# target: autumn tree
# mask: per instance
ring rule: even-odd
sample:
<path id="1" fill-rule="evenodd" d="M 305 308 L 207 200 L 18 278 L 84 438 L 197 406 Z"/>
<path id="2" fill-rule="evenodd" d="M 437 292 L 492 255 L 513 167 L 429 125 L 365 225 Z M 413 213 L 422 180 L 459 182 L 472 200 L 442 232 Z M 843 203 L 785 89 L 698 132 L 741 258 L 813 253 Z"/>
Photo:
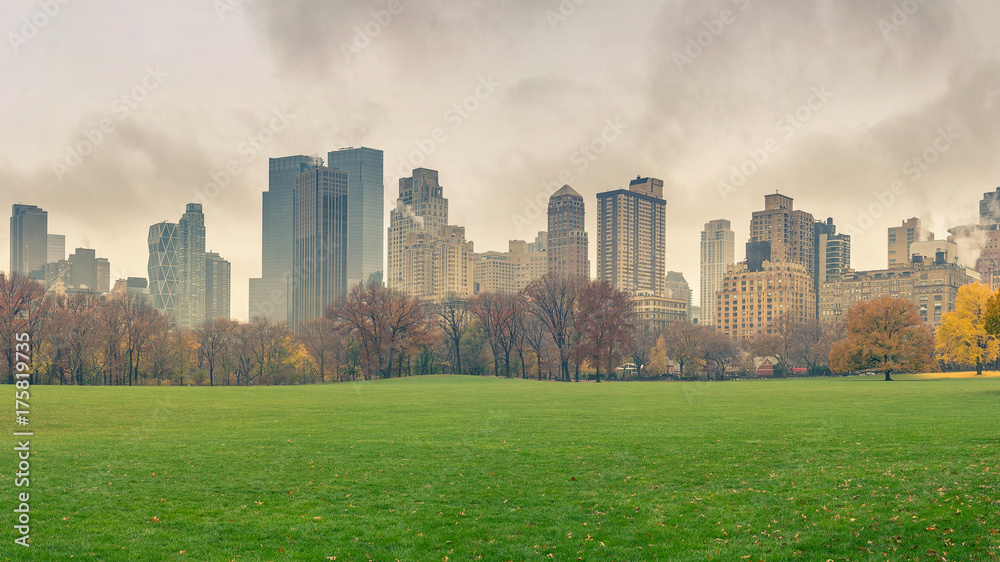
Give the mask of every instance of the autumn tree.
<path id="1" fill-rule="evenodd" d="M 430 320 L 419 300 L 394 289 L 386 288 L 374 283 L 367 286 L 357 285 L 352 288 L 348 296 L 328 311 L 328 315 L 344 321 L 348 330 L 355 335 L 360 343 L 362 364 L 368 376 L 375 375 L 381 378 L 391 377 L 395 366 L 405 351 L 410 339 L 421 336 L 429 327 Z"/>
<path id="2" fill-rule="evenodd" d="M 532 282 L 523 290 L 528 300 L 528 311 L 536 318 L 545 325 L 557 349 L 560 368 L 560 379 L 566 382 L 570 382 L 570 371 L 569 366 L 573 343 L 576 304 L 582 282 L 576 279 L 549 274 Z"/>
<path id="3" fill-rule="evenodd" d="M 679 376 L 684 377 L 686 365 L 696 364 L 702 358 L 705 344 L 714 331 L 706 326 L 682 321 L 668 323 L 661 333 L 667 356 L 678 364 L 680 370 Z"/>
<path id="4" fill-rule="evenodd" d="M 736 364 L 742 355 L 742 351 L 737 342 L 727 335 L 713 331 L 707 334 L 701 345 L 701 357 L 705 364 L 709 375 L 714 372 L 717 380 L 724 379 L 727 371 Z"/>
<path id="5" fill-rule="evenodd" d="M 210 385 L 214 387 L 216 370 L 227 366 L 231 357 L 233 333 L 237 322 L 226 318 L 218 318 L 205 322 L 198 327 L 194 333 L 199 346 L 198 350 L 199 362 L 207 367 Z"/>
<path id="6" fill-rule="evenodd" d="M 466 300 L 456 295 L 449 295 L 434 307 L 434 312 L 443 334 L 444 340 L 448 348 L 453 374 L 463 374 L 462 359 L 462 338 L 468 327 L 470 319 L 470 314 L 468 304 Z"/>
<path id="7" fill-rule="evenodd" d="M 805 366 L 811 374 L 828 371 L 830 352 L 834 343 L 846 337 L 846 329 L 843 321 L 827 322 L 816 320 L 812 320 L 801 323 L 795 323 L 792 327 L 790 343 L 790 357 L 795 361 Z"/>
<path id="8" fill-rule="evenodd" d="M 583 355 L 589 359 L 596 372 L 596 381 L 600 382 L 603 368 L 609 375 L 616 370 L 627 350 L 631 350 L 634 343 L 637 329 L 634 302 L 631 294 L 627 291 L 616 289 L 607 281 L 590 281 L 583 285 L 578 298 L 577 324 L 580 334 L 579 344 Z"/>
<path id="9" fill-rule="evenodd" d="M 41 339 L 39 331 L 47 316 L 48 301 L 45 297 L 44 289 L 40 283 L 20 273 L 6 274 L 0 272 L 0 337 L 4 343 L 3 348 L 5 357 L 8 383 L 13 385 L 17 362 L 17 352 L 14 344 L 16 336 L 21 333 L 28 333 L 33 343 L 30 348 L 37 351 L 37 342 Z"/>
<path id="10" fill-rule="evenodd" d="M 973 283 L 959 287 L 955 303 L 955 310 L 942 315 L 942 323 L 936 334 L 936 352 L 940 359 L 966 365 L 975 364 L 977 375 L 982 374 L 984 364 L 995 360 L 1000 354 L 1000 342 L 995 335 L 991 335 L 986 328 L 988 304 L 993 292 L 985 284 Z"/>
<path id="11" fill-rule="evenodd" d="M 470 303 L 470 309 L 479 321 L 489 342 L 494 358 L 494 374 L 499 376 L 500 372 L 499 365 L 502 359 L 504 369 L 504 376 L 510 377 L 510 357 L 521 335 L 525 310 L 525 302 L 522 294 L 508 294 L 496 292 L 487 292 L 476 296 Z"/>
<path id="12" fill-rule="evenodd" d="M 312 319 L 301 324 L 296 339 L 302 345 L 315 364 L 316 375 L 320 383 L 325 382 L 328 370 L 332 365 L 335 374 L 339 372 L 339 360 L 342 356 L 342 333 L 337 324 L 330 316 Z"/>
<path id="13" fill-rule="evenodd" d="M 891 372 L 924 370 L 930 365 L 934 351 L 933 340 L 930 330 L 922 321 L 915 306 L 908 300 L 886 296 L 881 298 L 857 303 L 847 313 L 847 337 L 833 345 L 830 358 L 831 368 L 838 373 L 870 369 L 885 373 L 885 381 L 891 381 Z"/>

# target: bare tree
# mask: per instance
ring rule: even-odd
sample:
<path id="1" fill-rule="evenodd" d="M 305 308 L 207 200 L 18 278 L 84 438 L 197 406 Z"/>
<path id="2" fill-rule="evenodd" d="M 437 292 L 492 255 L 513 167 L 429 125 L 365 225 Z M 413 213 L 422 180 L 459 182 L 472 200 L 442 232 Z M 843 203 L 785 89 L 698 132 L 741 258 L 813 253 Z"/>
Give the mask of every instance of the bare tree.
<path id="1" fill-rule="evenodd" d="M 217 318 L 206 322 L 195 330 L 195 336 L 199 346 L 199 362 L 207 366 L 209 376 L 210 386 L 214 386 L 216 370 L 227 365 L 232 348 L 233 333 L 237 323 L 227 318 Z"/>
<path id="2" fill-rule="evenodd" d="M 524 292 L 528 299 L 528 311 L 545 325 L 558 351 L 560 368 L 560 378 L 567 383 L 571 380 L 569 366 L 573 342 L 576 303 L 581 283 L 577 280 L 553 275 L 548 275 L 534 281 L 525 288 Z"/>
<path id="3" fill-rule="evenodd" d="M 3 347 L 7 363 L 7 377 L 9 385 L 14 383 L 17 362 L 16 335 L 27 332 L 32 342 L 40 342 L 41 338 L 40 330 L 44 322 L 49 302 L 45 297 L 44 289 L 40 283 L 19 273 L 8 274 L 0 273 L 0 337 L 4 343 Z M 37 351 L 37 343 L 27 347 Z"/>
<path id="4" fill-rule="evenodd" d="M 578 299 L 578 319 L 577 324 L 580 329 L 580 350 L 582 355 L 590 360 L 596 371 L 597 383 L 601 380 L 602 368 L 606 368 L 609 376 L 618 366 L 627 349 L 631 349 L 635 340 L 636 318 L 632 297 L 629 292 L 616 289 L 607 281 L 591 281 L 583 286 Z"/>
<path id="5" fill-rule="evenodd" d="M 452 360 L 453 374 L 463 374 L 462 359 L 462 338 L 466 331 L 470 320 L 469 306 L 466 300 L 455 295 L 450 295 L 436 305 L 435 310 L 438 322 L 443 332 L 445 342 Z"/>

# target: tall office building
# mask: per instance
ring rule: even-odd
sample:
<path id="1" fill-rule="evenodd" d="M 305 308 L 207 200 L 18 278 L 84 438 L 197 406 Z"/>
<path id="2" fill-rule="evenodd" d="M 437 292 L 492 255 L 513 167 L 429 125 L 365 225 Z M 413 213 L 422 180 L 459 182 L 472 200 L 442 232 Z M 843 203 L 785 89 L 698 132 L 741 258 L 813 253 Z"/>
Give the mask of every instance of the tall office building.
<path id="1" fill-rule="evenodd" d="M 205 302 L 205 321 L 211 321 L 218 318 L 229 319 L 231 312 L 230 308 L 231 298 L 231 266 L 230 262 L 222 258 L 218 253 L 208 252 L 205 256 L 206 297 Z"/>
<path id="2" fill-rule="evenodd" d="M 347 280 L 348 288 L 380 278 L 383 267 L 384 246 L 384 202 L 383 151 L 375 149 L 363 147 L 342 149 L 328 153 L 327 166 L 346 171 L 348 175 L 348 247 Z"/>
<path id="3" fill-rule="evenodd" d="M 520 291 L 533 281 L 544 276 L 548 270 L 548 264 L 546 246 L 546 234 L 541 231 L 535 241 L 531 243 L 521 240 L 509 240 L 509 251 L 504 253 L 493 251 L 475 255 L 474 293 L 495 292 L 512 294 Z"/>
<path id="4" fill-rule="evenodd" d="M 178 315 L 180 296 L 180 284 L 178 242 L 178 233 L 177 224 L 168 222 L 161 222 L 151 226 L 148 235 L 149 258 L 147 267 L 148 277 L 148 288 L 152 301 L 153 306 L 163 313 L 176 319 Z"/>
<path id="5" fill-rule="evenodd" d="M 75 252 L 69 256 L 68 260 L 70 267 L 70 277 L 69 281 L 66 285 L 79 288 L 85 288 L 96 292 L 98 283 L 97 263 L 96 253 L 94 249 L 81 248 L 76 248 Z"/>
<path id="6" fill-rule="evenodd" d="M 342 170 L 325 167 L 315 167 L 297 176 L 293 200 L 294 204 L 293 284 L 290 326 L 294 331 L 306 321 L 323 316 L 326 307 L 345 295 L 347 290 L 348 228 L 348 173 Z"/>
<path id="7" fill-rule="evenodd" d="M 186 211 L 177 224 L 166 222 L 155 224 L 150 227 L 148 241 L 150 254 L 148 263 L 149 289 L 155 307 L 162 312 L 171 316 L 183 327 L 195 327 L 205 321 L 206 280 L 205 275 L 205 226 L 202 205 L 193 203 L 186 206 Z"/>
<path id="8" fill-rule="evenodd" d="M 621 189 L 598 194 L 597 275 L 598 280 L 610 282 L 616 288 L 629 291 L 633 294 L 648 293 L 659 296 L 664 294 L 666 248 L 665 244 L 666 202 L 663 198 L 663 181 L 658 179 L 638 177 L 630 182 L 628 189 Z"/>
<path id="9" fill-rule="evenodd" d="M 47 256 L 46 263 L 55 263 L 66 259 L 65 248 L 65 235 L 49 234 L 47 236 Z"/>
<path id="10" fill-rule="evenodd" d="M 998 187 L 995 192 L 986 192 L 980 202 L 980 219 L 979 223 L 982 225 L 991 225 L 1000 224 L 1000 187 Z"/>
<path id="11" fill-rule="evenodd" d="M 13 204 L 10 222 L 10 254 L 11 258 L 10 269 L 11 273 L 20 273 L 40 279 L 44 279 L 44 267 L 48 259 L 48 253 L 47 212 L 34 205 Z"/>
<path id="12" fill-rule="evenodd" d="M 189 203 L 178 224 L 178 244 L 181 299 L 178 318 L 178 322 L 181 326 L 194 327 L 204 322 L 205 316 L 205 224 L 201 204 Z"/>
<path id="13" fill-rule="evenodd" d="M 706 223 L 701 233 L 700 270 L 700 299 L 702 315 L 700 323 L 715 327 L 715 316 L 716 292 L 720 290 L 727 269 L 735 263 L 735 234 L 731 229 L 731 223 L 727 220 L 719 219 Z"/>
<path id="14" fill-rule="evenodd" d="M 898 227 L 889 227 L 888 232 L 888 267 L 892 269 L 910 267 L 910 245 L 915 242 L 934 240 L 934 234 L 924 229 L 919 218 L 913 217 L 904 222 Z"/>
<path id="15" fill-rule="evenodd" d="M 812 284 L 812 278 L 804 266 L 790 262 L 773 263 L 765 261 L 756 269 L 751 269 L 745 261 L 730 267 L 723 279 L 722 286 L 716 294 L 716 303 L 713 308 L 716 312 L 716 331 L 729 336 L 741 342 L 748 342 L 759 334 L 774 333 L 774 323 L 783 319 L 790 322 L 803 323 L 816 319 L 816 301 Z"/>
<path id="16" fill-rule="evenodd" d="M 293 212 L 295 184 L 296 177 L 306 171 L 324 165 L 321 157 L 300 155 L 269 159 L 269 177 L 268 190 L 262 194 L 262 277 L 250 279 L 249 318 L 264 316 L 278 322 L 287 320 L 290 303 L 290 287 L 292 283 L 293 227 Z"/>
<path id="17" fill-rule="evenodd" d="M 692 304 L 692 292 L 688 283 L 681 272 L 669 271 L 665 278 L 665 283 L 664 296 L 669 298 L 686 302 L 688 311 Z"/>
<path id="18" fill-rule="evenodd" d="M 406 272 L 403 261 L 403 250 L 407 243 L 409 233 L 416 231 L 425 231 L 435 237 L 441 227 L 448 225 L 448 200 L 443 197 L 443 187 L 439 184 L 437 171 L 423 168 L 413 169 L 413 176 L 399 179 L 399 196 L 396 203 L 396 208 L 390 212 L 390 224 L 388 230 L 387 287 L 404 290 Z"/>
<path id="19" fill-rule="evenodd" d="M 110 261 L 106 258 L 96 258 L 95 263 L 95 270 L 97 283 L 96 287 L 96 291 L 103 294 L 109 292 L 111 288 L 110 277 L 111 277 L 110 268 Z"/>
<path id="20" fill-rule="evenodd" d="M 815 281 L 817 287 L 831 276 L 839 275 L 851 268 L 851 235 L 837 233 L 837 229 L 831 217 L 824 221 L 816 222 L 816 274 Z"/>
<path id="21" fill-rule="evenodd" d="M 793 209 L 793 198 L 776 193 L 765 196 L 765 210 L 753 212 L 750 228 L 750 244 L 757 244 L 761 247 L 768 242 L 770 247 L 765 260 L 774 263 L 795 263 L 805 267 L 810 276 L 814 278 L 816 266 L 815 259 L 815 220 L 810 213 Z"/>
<path id="22" fill-rule="evenodd" d="M 427 300 L 441 300 L 450 296 L 468 297 L 474 293 L 475 252 L 473 243 L 466 240 L 464 226 L 447 225 L 438 228 L 437 232 L 426 229 L 420 229 L 409 232 L 402 250 L 402 261 L 403 281 L 399 289 L 408 295 Z"/>
<path id="23" fill-rule="evenodd" d="M 567 184 L 550 196 L 548 207 L 548 274 L 556 276 L 589 279 L 590 275 L 589 248 L 588 238 L 585 228 L 585 206 L 583 198 Z"/>

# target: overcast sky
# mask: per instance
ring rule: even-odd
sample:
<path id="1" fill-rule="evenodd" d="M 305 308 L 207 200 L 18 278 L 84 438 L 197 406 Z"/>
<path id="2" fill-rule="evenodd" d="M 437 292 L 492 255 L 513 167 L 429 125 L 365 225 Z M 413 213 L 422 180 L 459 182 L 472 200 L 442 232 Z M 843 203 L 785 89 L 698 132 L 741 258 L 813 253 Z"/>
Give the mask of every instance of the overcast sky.
<path id="1" fill-rule="evenodd" d="M 208 247 L 233 262 L 232 313 L 247 319 L 248 278 L 260 275 L 261 193 L 267 187 L 267 158 L 364 145 L 385 150 L 386 210 L 393 206 L 401 173 L 419 165 L 439 170 L 453 224 L 463 225 L 478 251 L 505 250 L 509 239 L 530 239 L 547 225 L 542 210 L 552 187 L 567 182 L 585 197 L 593 261 L 596 193 L 624 187 L 637 175 L 663 178 L 667 201 L 667 264 L 698 289 L 699 233 L 707 220 L 731 219 L 741 260 L 751 212 L 763 208 L 763 195 L 777 190 L 795 199 L 795 207 L 851 228 L 855 269 L 886 267 L 886 228 L 918 215 L 941 238 L 949 227 L 976 221 L 980 197 L 1000 184 L 1000 4 L 993 0 L 732 0 L 675 2 L 590 0 L 371 0 L 179 0 L 168 2 L 5 0 L 0 23 L 6 43 L 0 47 L 0 195 L 5 209 L 18 202 L 39 205 L 49 212 L 49 232 L 67 235 L 67 253 L 83 245 L 110 259 L 113 277 L 146 276 L 146 233 L 152 223 L 178 220 L 186 202 L 204 202 Z M 9 230 L 2 229 L 0 264 L 9 268 Z M 215 178 L 225 187 L 205 188 Z"/>

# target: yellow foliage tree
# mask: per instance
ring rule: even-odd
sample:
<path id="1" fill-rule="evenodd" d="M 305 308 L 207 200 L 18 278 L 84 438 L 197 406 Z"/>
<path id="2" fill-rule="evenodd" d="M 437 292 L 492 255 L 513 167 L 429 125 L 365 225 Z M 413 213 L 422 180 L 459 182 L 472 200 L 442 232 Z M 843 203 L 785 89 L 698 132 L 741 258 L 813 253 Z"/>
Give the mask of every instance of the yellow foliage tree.
<path id="1" fill-rule="evenodd" d="M 976 364 L 977 376 L 982 374 L 984 364 L 997 359 L 1000 354 L 1000 341 L 994 336 L 989 334 L 986 328 L 988 302 L 993 293 L 987 286 L 979 283 L 974 283 L 960 287 L 956 299 L 955 310 L 942 316 L 942 324 L 936 333 L 936 350 L 938 358 L 960 364 Z"/>

